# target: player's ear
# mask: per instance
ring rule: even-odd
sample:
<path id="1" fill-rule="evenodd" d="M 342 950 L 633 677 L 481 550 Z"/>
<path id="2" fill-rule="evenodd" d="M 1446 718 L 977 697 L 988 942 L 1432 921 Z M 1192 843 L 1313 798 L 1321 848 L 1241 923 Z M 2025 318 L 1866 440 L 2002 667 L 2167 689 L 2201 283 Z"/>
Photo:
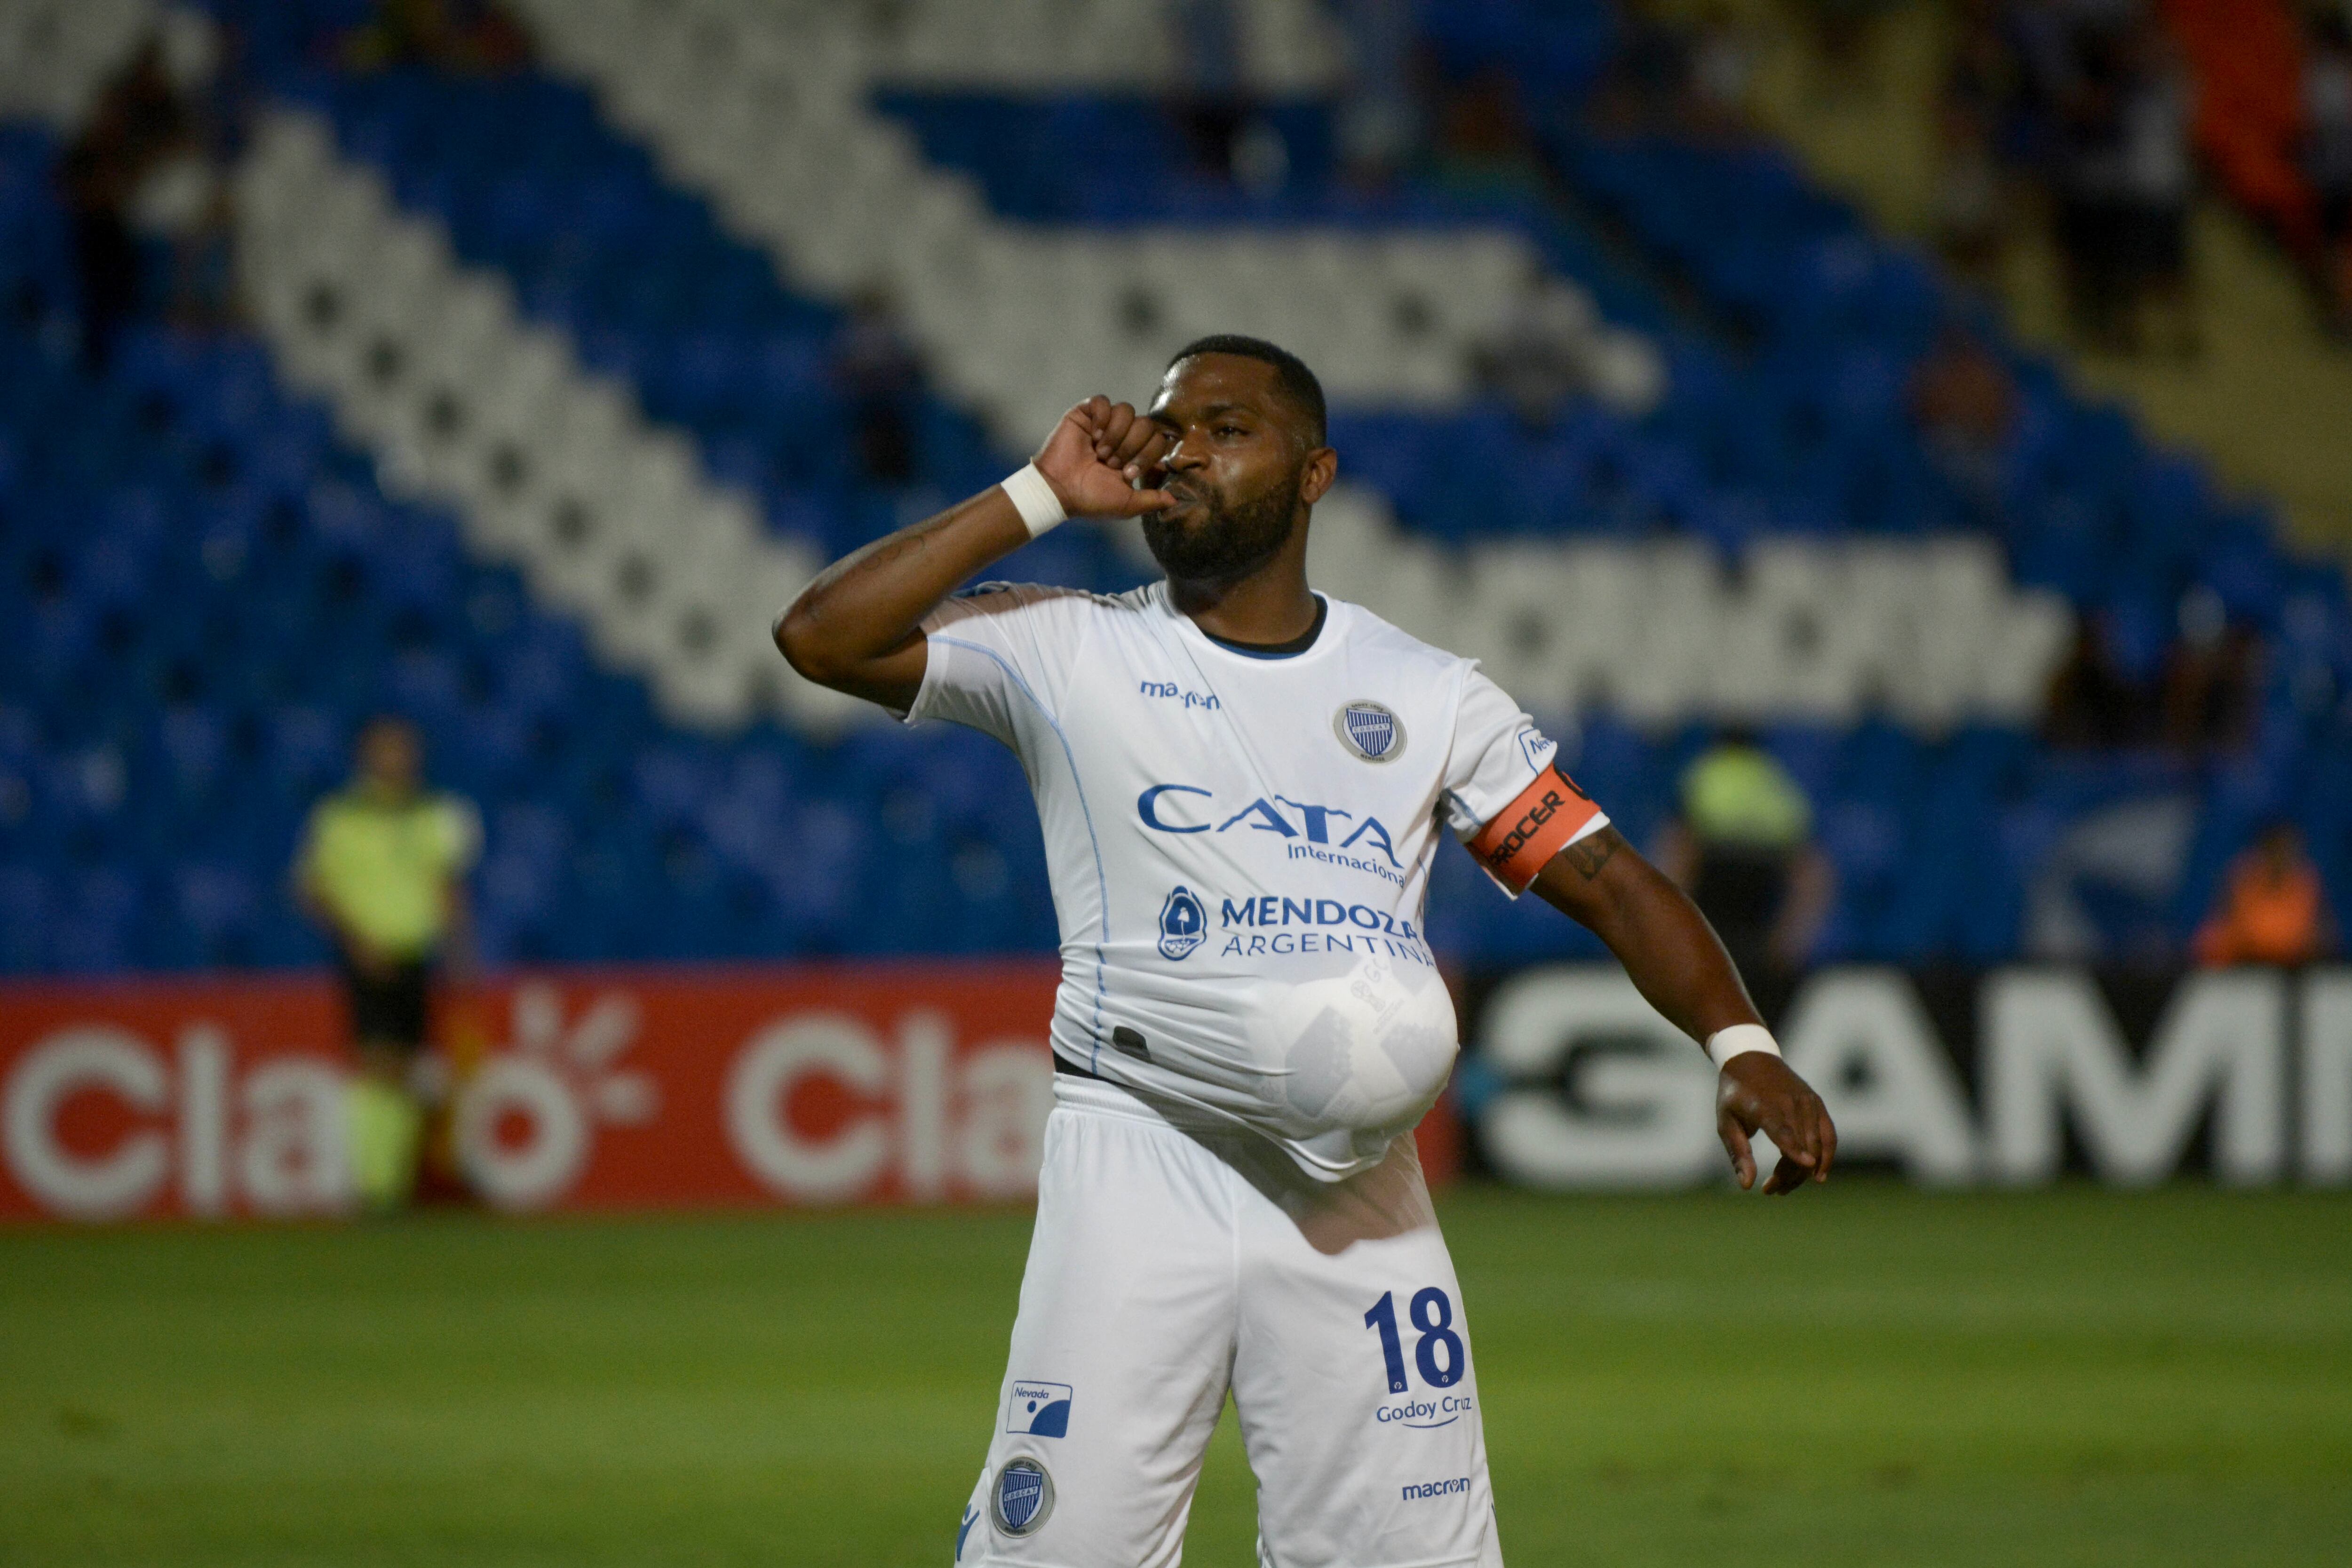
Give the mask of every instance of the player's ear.
<path id="1" fill-rule="evenodd" d="M 1311 507 L 1329 490 L 1337 477 L 1338 462 L 1336 450 L 1328 446 L 1321 446 L 1307 453 L 1304 462 L 1300 489 L 1301 500 Z"/>

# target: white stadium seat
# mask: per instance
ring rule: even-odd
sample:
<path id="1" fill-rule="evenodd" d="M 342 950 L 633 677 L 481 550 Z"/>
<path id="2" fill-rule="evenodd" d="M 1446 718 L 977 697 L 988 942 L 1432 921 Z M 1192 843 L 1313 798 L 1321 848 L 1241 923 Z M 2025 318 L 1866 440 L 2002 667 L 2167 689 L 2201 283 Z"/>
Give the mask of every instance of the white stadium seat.
<path id="1" fill-rule="evenodd" d="M 344 428 L 376 453 L 387 485 L 455 504 L 475 550 L 519 563 L 537 594 L 572 609 L 604 658 L 646 674 L 658 704 L 681 723 L 738 726 L 762 709 L 806 728 L 838 724 L 845 710 L 830 694 L 814 698 L 754 633 L 815 569 L 803 549 L 766 536 L 749 503 L 709 483 L 690 441 L 648 425 L 625 391 L 582 371 L 558 337 L 520 325 L 502 279 L 458 267 L 436 226 L 397 211 L 373 176 L 338 162 L 324 129 L 302 113 L 277 110 L 263 120 L 239 178 L 238 268 L 257 322 L 295 379 L 325 394 Z M 755 614 L 741 602 L 747 583 L 772 597 Z"/>
<path id="2" fill-rule="evenodd" d="M 999 223 L 965 179 L 923 169 L 907 138 L 801 66 L 817 51 L 879 70 L 920 26 L 877 45 L 822 7 L 803 14 L 814 34 L 786 47 L 776 12 L 753 5 L 530 3 L 565 66 L 607 86 L 607 101 L 799 279 L 839 292 L 887 279 L 944 381 L 1020 448 L 1031 447 L 1081 388 L 1146 397 L 1172 348 L 1205 330 L 1254 327 L 1303 346 L 1337 401 L 1361 406 L 1440 405 L 1462 395 L 1468 344 L 1497 329 L 1531 263 L 1524 241 L 1505 232 L 1382 234 L 1144 229 L 1113 234 Z M 767 644 L 766 623 L 818 565 L 808 547 L 768 535 L 750 501 L 711 484 L 686 437 L 648 425 L 627 389 L 584 372 L 561 332 L 523 325 L 501 280 L 458 266 L 436 225 L 398 211 L 377 177 L 340 159 L 325 129 L 300 112 L 268 115 L 239 175 L 239 267 L 257 321 L 293 379 L 327 395 L 343 429 L 375 453 L 388 485 L 457 506 L 473 549 L 517 563 L 538 594 L 576 614 L 602 658 L 646 674 L 663 710 L 682 722 L 726 728 L 764 712 L 824 731 L 866 711 L 790 675 Z M 1697 541 L 1498 542 L 1450 552 L 1397 531 L 1379 496 L 1344 483 L 1318 510 L 1313 544 L 1316 580 L 1431 641 L 1468 651 L 1539 711 L 1606 702 L 1644 724 L 1789 716 L 1839 722 L 1878 710 L 1933 731 L 1975 718 L 2029 720 L 2069 626 L 2062 603 L 2011 590 L 1990 541 L 1761 542 L 1735 574 Z M 1654 350 L 1628 337 L 1628 353 L 1654 371 Z"/>

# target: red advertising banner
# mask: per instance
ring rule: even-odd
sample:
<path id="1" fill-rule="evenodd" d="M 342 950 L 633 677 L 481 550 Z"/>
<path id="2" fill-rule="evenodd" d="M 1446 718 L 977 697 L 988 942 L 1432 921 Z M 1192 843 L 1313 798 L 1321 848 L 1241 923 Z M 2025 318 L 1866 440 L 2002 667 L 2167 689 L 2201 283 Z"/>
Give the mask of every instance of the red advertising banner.
<path id="1" fill-rule="evenodd" d="M 484 1201 L 513 1211 L 1008 1200 L 1033 1195 L 1054 1074 L 1045 1038 L 1057 973 L 1051 962 L 925 963 L 899 964 L 557 970 L 500 979 L 443 1008 L 444 1053 L 457 1068 L 448 1131 L 467 1182 Z M 351 1068 L 339 995 L 324 975 L 15 984 L 0 987 L 0 1219 L 268 1216 L 340 1214 L 351 1207 L 343 1091 Z M 1456 1142 L 1449 1112 L 1422 1137 L 1433 1179 L 1453 1168 Z"/>

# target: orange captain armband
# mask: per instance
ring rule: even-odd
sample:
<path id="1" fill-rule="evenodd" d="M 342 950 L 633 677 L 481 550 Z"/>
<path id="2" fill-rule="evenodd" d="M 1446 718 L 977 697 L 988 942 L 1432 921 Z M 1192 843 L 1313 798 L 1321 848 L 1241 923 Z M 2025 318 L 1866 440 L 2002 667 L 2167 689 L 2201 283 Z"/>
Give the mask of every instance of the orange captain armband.
<path id="1" fill-rule="evenodd" d="M 1545 769 L 1522 793 L 1490 821 L 1468 846 L 1489 875 L 1516 897 L 1530 885 L 1548 862 L 1601 815 L 1599 806 L 1556 765 Z"/>

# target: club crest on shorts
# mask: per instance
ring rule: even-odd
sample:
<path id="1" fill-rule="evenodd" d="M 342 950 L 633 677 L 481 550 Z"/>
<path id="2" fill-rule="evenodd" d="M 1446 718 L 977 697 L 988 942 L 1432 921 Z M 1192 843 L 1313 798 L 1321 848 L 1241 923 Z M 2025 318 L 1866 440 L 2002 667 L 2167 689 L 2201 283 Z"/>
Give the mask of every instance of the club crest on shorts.
<path id="1" fill-rule="evenodd" d="M 1054 1489 L 1050 1477 L 1041 1462 L 1025 1455 L 1009 1458 L 1000 1469 L 990 1497 L 994 1524 L 1003 1533 L 1018 1538 L 1031 1534 L 1043 1525 L 1053 1506 Z"/>
<path id="2" fill-rule="evenodd" d="M 1406 738 L 1400 719 L 1384 705 L 1367 700 L 1358 700 L 1346 704 L 1335 714 L 1334 730 L 1345 747 L 1364 761 L 1378 763 L 1391 760 L 1402 752 Z"/>
<path id="3" fill-rule="evenodd" d="M 1165 900 L 1158 921 L 1160 933 L 1158 945 L 1161 955 L 1172 961 L 1185 958 L 1206 940 L 1206 918 L 1204 906 L 1188 888 L 1180 884 L 1171 889 Z"/>

